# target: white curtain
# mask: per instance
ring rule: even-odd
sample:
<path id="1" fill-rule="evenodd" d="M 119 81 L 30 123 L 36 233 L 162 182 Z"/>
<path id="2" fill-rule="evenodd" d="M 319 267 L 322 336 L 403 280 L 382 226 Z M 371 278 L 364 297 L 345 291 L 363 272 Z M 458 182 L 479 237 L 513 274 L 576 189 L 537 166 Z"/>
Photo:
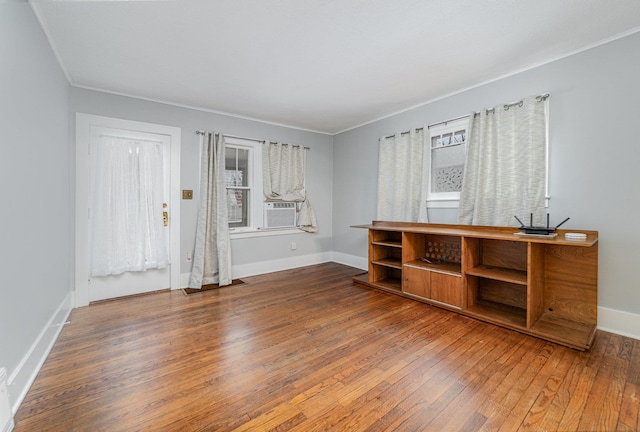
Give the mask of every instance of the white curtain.
<path id="1" fill-rule="evenodd" d="M 382 137 L 379 141 L 378 198 L 377 205 L 377 219 L 386 221 L 427 222 L 426 205 L 422 192 L 423 176 L 429 175 L 423 171 L 429 169 L 423 165 L 423 155 L 425 144 L 425 137 L 424 128 L 417 130 L 413 129 L 406 133 L 398 133 L 391 137 Z"/>
<path id="2" fill-rule="evenodd" d="M 199 206 L 194 256 L 189 288 L 201 289 L 202 285 L 217 283 L 222 286 L 231 284 L 231 254 L 227 204 L 227 195 L 225 179 L 225 142 L 224 135 L 206 131 L 200 138 L 201 151 L 200 186 Z"/>
<path id="3" fill-rule="evenodd" d="M 534 217 L 534 225 L 545 224 L 546 162 L 546 102 L 539 101 L 534 97 L 524 98 L 521 105 L 500 105 L 491 110 L 483 110 L 477 115 L 472 114 L 468 134 L 468 151 L 459 206 L 459 223 L 464 224 L 500 226 L 509 226 L 514 224 L 514 215 L 527 222 L 531 213 Z"/>
<path id="4" fill-rule="evenodd" d="M 269 200 L 294 201 L 298 203 L 298 224 L 301 229 L 308 232 L 317 232 L 317 223 L 315 214 L 306 195 L 305 182 L 305 149 L 301 146 L 297 146 L 280 143 L 271 143 L 267 141 L 264 145 L 263 154 L 263 184 L 264 196 Z"/>
<path id="5" fill-rule="evenodd" d="M 95 152 L 92 181 L 92 200 L 90 224 L 90 268 L 92 276 L 101 276 L 114 275 L 131 271 L 143 271 L 153 268 L 165 268 L 169 263 L 163 217 L 163 148 L 161 143 L 152 141 L 134 140 L 119 137 L 101 136 Z"/>

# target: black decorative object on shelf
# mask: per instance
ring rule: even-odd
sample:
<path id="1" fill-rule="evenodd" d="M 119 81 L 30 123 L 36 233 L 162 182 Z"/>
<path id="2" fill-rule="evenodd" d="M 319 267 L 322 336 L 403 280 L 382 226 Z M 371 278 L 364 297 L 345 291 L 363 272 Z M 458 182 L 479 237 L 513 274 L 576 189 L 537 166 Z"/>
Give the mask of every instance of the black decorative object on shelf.
<path id="1" fill-rule="evenodd" d="M 530 217 L 530 226 L 525 226 L 523 222 L 516 216 L 513 217 L 522 225 L 518 228 L 526 234 L 543 235 L 547 235 L 553 232 L 571 218 L 568 217 L 555 227 L 549 227 L 549 214 L 547 214 L 547 223 L 546 227 L 542 226 L 533 226 L 533 215 L 531 212 Z"/>

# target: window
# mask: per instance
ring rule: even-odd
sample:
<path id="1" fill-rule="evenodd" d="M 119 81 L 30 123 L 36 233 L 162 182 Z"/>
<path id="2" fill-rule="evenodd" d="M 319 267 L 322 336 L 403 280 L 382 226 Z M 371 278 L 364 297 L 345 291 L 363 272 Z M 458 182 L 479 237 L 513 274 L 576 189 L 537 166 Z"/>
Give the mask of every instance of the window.
<path id="1" fill-rule="evenodd" d="M 429 174 L 425 180 L 427 207 L 448 207 L 460 198 L 466 155 L 467 132 L 469 121 L 468 117 L 464 118 L 432 126 L 429 131 L 428 149 L 425 149 L 425 165 L 429 170 Z"/>
<path id="2" fill-rule="evenodd" d="M 262 188 L 261 150 L 261 143 L 257 141 L 227 137 L 225 151 L 225 176 L 227 195 L 227 203 L 230 233 L 256 230 L 262 226 L 262 203 L 264 202 Z"/>
<path id="3" fill-rule="evenodd" d="M 263 229 L 265 225 L 264 216 L 264 203 L 262 157 L 263 145 L 261 141 L 231 137 L 227 136 L 225 148 L 225 177 L 227 196 L 227 205 L 231 238 L 249 237 L 269 235 L 287 234 L 295 232 L 299 232 L 298 228 Z"/>

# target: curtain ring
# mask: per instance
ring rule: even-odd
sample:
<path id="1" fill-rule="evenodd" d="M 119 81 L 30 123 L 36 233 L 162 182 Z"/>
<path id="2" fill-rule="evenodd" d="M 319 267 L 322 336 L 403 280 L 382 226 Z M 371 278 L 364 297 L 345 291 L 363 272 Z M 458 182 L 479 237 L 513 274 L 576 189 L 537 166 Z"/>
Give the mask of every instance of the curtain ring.
<path id="1" fill-rule="evenodd" d="M 549 93 L 547 93 L 540 95 L 536 96 L 535 100 L 538 102 L 541 102 L 546 100 L 550 95 Z"/>
<path id="2" fill-rule="evenodd" d="M 511 106 L 515 106 L 522 107 L 523 105 L 523 100 L 519 101 L 520 102 L 510 104 L 506 104 L 503 106 L 505 111 L 508 111 Z"/>

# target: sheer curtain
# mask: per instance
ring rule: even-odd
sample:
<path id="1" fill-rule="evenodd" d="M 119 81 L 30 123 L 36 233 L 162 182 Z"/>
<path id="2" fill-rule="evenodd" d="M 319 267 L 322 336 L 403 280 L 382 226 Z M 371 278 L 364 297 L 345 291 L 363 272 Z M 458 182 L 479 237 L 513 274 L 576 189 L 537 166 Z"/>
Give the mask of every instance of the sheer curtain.
<path id="1" fill-rule="evenodd" d="M 225 178 L 225 140 L 222 134 L 206 132 L 201 135 L 200 143 L 201 149 L 200 190 L 199 205 L 194 256 L 189 288 L 201 289 L 202 285 L 217 283 L 222 286 L 231 284 L 231 257 L 230 238 L 228 222 L 227 197 Z"/>
<path id="2" fill-rule="evenodd" d="M 459 223 L 478 225 L 513 225 L 515 216 L 528 221 L 530 213 L 534 215 L 534 225 L 545 224 L 546 164 L 546 103 L 533 97 L 523 99 L 521 104 L 500 105 L 491 110 L 484 110 L 479 114 L 472 114 L 468 134 L 468 151 L 459 206 Z"/>
<path id="3" fill-rule="evenodd" d="M 305 186 L 305 151 L 304 147 L 278 143 L 273 143 L 266 141 L 263 150 L 263 184 L 264 196 L 270 200 L 294 201 L 298 203 L 298 224 L 301 229 L 308 232 L 317 232 L 317 221 L 313 210 L 307 197 Z"/>
<path id="4" fill-rule="evenodd" d="M 97 145 L 93 169 L 92 199 L 90 229 L 90 267 L 92 276 L 101 276 L 114 275 L 131 271 L 143 271 L 153 268 L 165 268 L 169 263 L 165 231 L 162 217 L 163 207 L 163 152 L 162 143 L 107 136 L 101 136 Z"/>
<path id="5" fill-rule="evenodd" d="M 426 205 L 422 192 L 424 170 L 423 161 L 423 155 L 425 144 L 425 134 L 423 129 L 413 129 L 406 133 L 398 133 L 391 137 L 382 137 L 379 141 L 378 199 L 377 204 L 377 219 L 389 221 L 427 222 Z"/>

